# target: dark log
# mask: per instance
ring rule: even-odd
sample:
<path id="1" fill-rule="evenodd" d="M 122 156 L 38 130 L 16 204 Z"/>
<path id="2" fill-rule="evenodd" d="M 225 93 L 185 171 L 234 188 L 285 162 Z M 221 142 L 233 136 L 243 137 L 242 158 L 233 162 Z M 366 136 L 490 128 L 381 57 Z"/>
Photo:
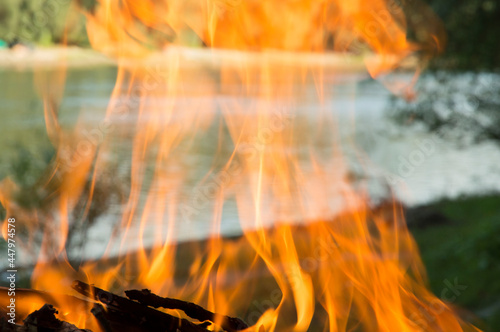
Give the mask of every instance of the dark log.
<path id="1" fill-rule="evenodd" d="M 94 315 L 101 329 L 106 332 L 148 332 L 152 331 L 165 332 L 208 332 L 207 328 L 215 322 L 221 324 L 222 328 L 228 331 L 240 331 L 247 328 L 246 324 L 237 318 L 233 318 L 213 313 L 193 303 L 172 299 L 165 299 L 155 295 L 148 291 L 135 291 L 135 296 L 143 297 L 156 300 L 163 307 L 183 310 L 190 317 L 202 321 L 196 324 L 186 319 L 179 318 L 151 308 L 147 304 L 134 301 L 103 290 L 76 280 L 72 288 L 89 299 L 83 299 L 68 295 L 55 294 L 29 289 L 16 289 L 16 300 L 26 303 L 35 299 L 46 304 L 41 309 L 31 313 L 24 321 L 24 325 L 18 325 L 7 323 L 5 310 L 0 309 L 0 331 L 11 332 L 85 332 L 90 332 L 90 330 L 82 330 L 75 326 L 63 321 L 58 320 L 55 315 L 57 312 L 53 305 L 57 306 L 61 300 L 67 305 L 71 303 L 71 307 L 86 310 L 93 308 L 89 311 Z M 6 301 L 7 288 L 0 287 L 0 302 Z M 132 291 L 130 296 L 134 297 L 134 291 Z"/>
<path id="2" fill-rule="evenodd" d="M 96 303 L 92 309 L 91 308 L 91 313 L 95 316 L 99 324 L 99 325 L 104 332 L 113 332 L 113 330 L 110 323 L 106 317 L 106 312 L 103 306 L 97 303 Z"/>
<path id="3" fill-rule="evenodd" d="M 45 303 L 40 309 L 30 313 L 18 310 L 16 317 L 29 315 L 24 319 L 24 325 L 18 324 L 12 324 L 8 322 L 9 318 L 5 310 L 5 306 L 9 300 L 8 293 L 10 288 L 0 287 L 0 303 L 2 307 L 0 310 L 0 331 L 13 332 L 26 332 L 39 331 L 62 332 L 89 331 L 80 329 L 70 323 L 58 320 L 55 316 L 57 312 L 53 305 L 58 304 L 58 299 L 76 308 L 88 306 L 89 301 L 84 300 L 68 295 L 55 294 L 29 289 L 17 288 L 15 297 L 16 303 L 31 303 L 34 301 Z"/>
<path id="4" fill-rule="evenodd" d="M 135 300 L 144 305 L 150 306 L 155 308 L 176 309 L 184 311 L 189 317 L 202 321 L 210 321 L 218 324 L 225 330 L 231 332 L 237 332 L 248 328 L 248 325 L 239 318 L 231 317 L 211 312 L 196 304 L 176 299 L 161 297 L 144 288 L 142 291 L 136 290 L 131 290 L 125 291 L 126 296 L 131 300 Z"/>
<path id="5" fill-rule="evenodd" d="M 40 309 L 33 312 L 24 319 L 24 325 L 14 324 L 9 323 L 3 316 L 0 320 L 0 327 L 2 332 L 93 332 L 89 330 L 80 329 L 74 325 L 56 318 L 57 311 L 51 304 L 45 304 Z"/>
<path id="6" fill-rule="evenodd" d="M 102 313 L 108 321 L 113 322 L 117 321 L 126 324 L 138 325 L 141 330 L 147 331 L 170 332 L 208 332 L 205 324 L 197 325 L 185 319 L 179 318 L 162 312 L 128 299 L 87 284 L 80 281 L 75 281 L 72 287 L 79 293 L 104 305 L 107 309 L 105 313 Z"/>
<path id="7" fill-rule="evenodd" d="M 93 298 L 89 299 L 83 299 L 68 295 L 54 294 L 36 290 L 18 288 L 16 291 L 16 300 L 20 303 L 28 303 L 35 299 L 38 301 L 56 305 L 61 301 L 77 310 L 85 310 L 85 308 L 93 308 L 90 311 L 96 318 L 102 330 L 108 332 L 148 332 L 155 331 L 164 332 L 177 331 L 177 329 L 168 329 L 164 327 L 162 322 L 155 322 L 156 316 L 147 314 L 151 310 L 163 315 L 163 313 L 124 298 L 126 300 L 136 304 L 146 309 L 146 314 L 141 314 L 145 312 L 141 309 L 137 314 L 132 314 L 128 312 L 123 312 L 116 308 L 106 306 L 106 310 L 99 310 Z M 8 318 L 4 309 L 0 308 L 0 332 L 27 332 L 25 325 L 14 325 L 7 322 Z M 0 302 L 3 306 L 8 304 L 8 298 L 7 296 L 8 288 L 0 287 Z M 201 325 L 196 329 L 187 326 L 183 326 L 178 331 L 207 332 L 206 325 Z M 17 315 L 28 314 L 19 311 Z M 175 321 L 179 321 L 178 317 L 173 317 Z M 196 328 L 198 325 L 192 324 Z M 58 332 L 68 332 L 63 330 Z M 170 317 L 170 315 L 164 314 Z"/>
<path id="8" fill-rule="evenodd" d="M 5 332 L 16 332 L 19 327 L 21 327 L 21 326 L 16 324 L 12 324 L 8 322 L 7 318 L 3 317 L 0 317 L 0 331 Z"/>
<path id="9" fill-rule="evenodd" d="M 90 330 L 86 330 L 80 329 L 73 325 L 67 322 L 62 321 L 56 318 L 55 315 L 57 311 L 53 306 L 49 304 L 44 304 L 40 309 L 33 312 L 24 320 L 24 326 L 17 331 L 50 332 L 91 332 Z"/>

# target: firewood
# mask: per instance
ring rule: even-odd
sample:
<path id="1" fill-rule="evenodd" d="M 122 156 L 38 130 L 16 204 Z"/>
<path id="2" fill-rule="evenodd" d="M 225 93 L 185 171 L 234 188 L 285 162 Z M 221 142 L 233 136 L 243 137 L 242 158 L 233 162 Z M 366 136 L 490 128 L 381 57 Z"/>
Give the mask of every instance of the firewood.
<path id="1" fill-rule="evenodd" d="M 103 306 L 97 303 L 96 303 L 92 309 L 91 308 L 91 313 L 94 315 L 97 320 L 99 324 L 99 325 L 104 332 L 113 332 L 113 330 L 110 323 L 107 319 L 106 316 L 106 312 Z"/>
<path id="2" fill-rule="evenodd" d="M 23 329 L 20 331 L 32 332 L 38 331 L 51 332 L 92 332 L 89 330 L 84 330 L 77 327 L 67 322 L 61 321 L 54 316 L 59 312 L 50 304 L 44 304 L 40 309 L 33 312 L 23 321 L 24 323 Z"/>
<path id="3" fill-rule="evenodd" d="M 202 324 L 198 325 L 191 322 L 186 319 L 176 317 L 149 307 L 142 304 L 103 290 L 99 288 L 87 284 L 81 281 L 75 281 L 72 287 L 79 293 L 100 303 L 106 307 L 105 318 L 112 323 L 116 321 L 124 323 L 135 324 L 145 331 L 172 332 L 207 332 L 206 324 Z"/>
<path id="4" fill-rule="evenodd" d="M 246 324 L 237 318 L 233 318 L 213 313 L 195 304 L 178 300 L 159 297 L 146 290 L 142 291 L 132 291 L 130 297 L 138 297 L 142 296 L 149 300 L 156 299 L 163 307 L 183 310 L 190 317 L 201 321 L 201 323 L 194 323 L 186 319 L 176 317 L 149 307 L 147 303 L 141 303 L 103 290 L 80 281 L 75 281 L 72 288 L 89 299 L 78 298 L 70 295 L 55 294 L 29 289 L 16 289 L 16 300 L 23 302 L 36 298 L 46 305 L 32 313 L 24 320 L 24 325 L 16 325 L 8 323 L 4 317 L 0 317 L 0 330 L 7 332 L 36 332 L 40 331 L 55 332 L 92 332 L 88 330 L 83 330 L 67 322 L 58 320 L 55 315 L 57 311 L 54 306 L 61 301 L 67 304 L 71 303 L 72 308 L 93 308 L 89 311 L 95 316 L 102 331 L 107 332 L 148 332 L 152 331 L 165 332 L 208 332 L 207 328 L 215 322 L 222 325 L 220 327 L 230 332 L 247 328 Z M 0 293 L 7 292 L 8 288 L 0 287 Z"/>
<path id="5" fill-rule="evenodd" d="M 91 312 L 96 317 L 101 329 L 106 332 L 173 332 L 208 332 L 206 323 L 198 325 L 182 322 L 182 326 L 177 331 L 177 325 L 181 325 L 180 319 L 124 298 L 123 299 L 131 302 L 141 307 L 137 313 L 124 312 L 115 307 L 110 307 L 101 302 L 107 308 L 100 311 L 96 305 L 94 297 L 87 299 L 78 298 L 70 295 L 56 294 L 30 289 L 17 288 L 16 291 L 16 301 L 27 303 L 35 298 L 44 302 L 56 305 L 61 301 L 73 308 L 92 308 Z M 1 316 L 0 321 L 0 331 L 4 332 L 26 332 L 39 331 L 31 325 L 31 329 L 27 329 L 24 325 L 14 325 L 7 322 L 5 312 L 0 309 Z M 171 320 L 178 323 L 171 327 L 165 328 L 165 323 L 164 316 L 159 317 L 155 315 L 148 314 L 151 310 L 162 315 L 166 315 Z M 9 288 L 0 287 L 0 294 L 3 293 L 7 294 Z M 74 332 L 69 330 L 54 331 L 49 329 L 50 332 Z M 98 293 L 98 288 L 94 293 Z M 103 299 L 107 295 L 102 295 Z"/>
<path id="6" fill-rule="evenodd" d="M 0 319 L 1 332 L 91 332 L 93 331 L 81 329 L 67 322 L 59 320 L 54 316 L 57 314 L 57 310 L 50 304 L 45 304 L 38 310 L 36 310 L 29 315 L 23 321 L 24 325 L 14 324 L 8 323 L 5 318 Z"/>
<path id="7" fill-rule="evenodd" d="M 8 322 L 7 318 L 3 317 L 0 317 L 0 331 L 5 332 L 16 332 L 18 328 L 22 327 L 21 326 L 16 324 L 12 324 Z"/>
<path id="8" fill-rule="evenodd" d="M 198 305 L 193 303 L 171 298 L 161 297 L 153 293 L 147 289 L 143 289 L 142 291 L 136 290 L 131 290 L 125 291 L 126 296 L 131 300 L 135 300 L 145 305 L 156 308 L 175 309 L 182 310 L 187 316 L 200 321 L 210 321 L 218 324 L 225 330 L 229 332 L 237 332 L 248 328 L 248 325 L 239 318 L 231 317 L 211 312 Z"/>
<path id="9" fill-rule="evenodd" d="M 57 299 L 64 301 L 66 304 L 70 304 L 74 307 L 85 307 L 89 302 L 69 295 L 55 294 L 30 289 L 16 288 L 16 301 L 19 303 L 28 303 L 34 299 L 47 303 L 39 309 L 29 314 L 24 321 L 24 325 L 18 324 L 12 324 L 7 321 L 6 311 L 0 310 L 2 317 L 0 317 L 0 331 L 11 332 L 30 332 L 34 331 L 63 332 L 90 331 L 91 330 L 83 330 L 66 322 L 58 320 L 54 315 L 58 312 L 53 305 L 58 303 Z M 0 299 L 4 292 L 5 298 L 9 291 L 7 287 L 0 287 Z"/>

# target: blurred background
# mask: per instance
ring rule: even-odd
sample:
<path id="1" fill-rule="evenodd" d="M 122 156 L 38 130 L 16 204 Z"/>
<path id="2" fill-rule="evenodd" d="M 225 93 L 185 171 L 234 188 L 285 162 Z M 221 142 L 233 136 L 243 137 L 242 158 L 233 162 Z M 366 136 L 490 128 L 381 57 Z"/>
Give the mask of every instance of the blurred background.
<path id="1" fill-rule="evenodd" d="M 467 1 L 433 0 L 427 2 L 442 20 L 447 32 L 446 52 L 432 60 L 416 85 L 416 98 L 405 99 L 393 96 L 377 81 L 355 72 L 347 74 L 341 79 L 332 80 L 332 104 L 342 108 L 342 96 L 352 92 L 356 94 L 354 109 L 357 129 L 345 133 L 346 137 L 353 137 L 375 167 L 366 169 L 352 162 L 351 177 L 369 180 L 374 203 L 383 202 L 392 191 L 406 208 L 407 222 L 419 245 L 433 292 L 439 296 L 450 281 L 462 287 L 452 303 L 464 308 L 463 315 L 487 331 L 500 331 L 500 38 L 500 2 L 492 0 L 471 0 Z M 106 58 L 90 51 L 82 8 L 91 11 L 96 2 L 82 0 L 78 4 L 67 0 L 2 0 L 0 6 L 0 176 L 3 187 L 9 178 L 20 186 L 17 203 L 27 209 L 43 208 L 51 194 L 38 189 L 55 152 L 46 133 L 42 101 L 34 84 L 35 73 L 33 63 L 46 64 L 49 71 L 60 45 L 72 46 L 68 54 L 73 65 L 68 69 L 60 122 L 72 126 L 82 110 L 89 114 L 105 111 L 116 77 L 116 67 Z M 109 212 L 113 199 L 123 194 L 122 184 L 111 181 L 102 183 L 97 190 L 101 204 L 95 205 L 87 216 L 90 225 Z M 183 38 L 193 47 L 203 47 L 202 42 L 189 30 Z M 238 232 L 228 225 L 227 234 Z M 169 40 L 172 36 L 161 36 L 156 40 Z M 414 159 L 417 152 L 425 158 Z M 29 286 L 28 275 L 23 286 Z M 236 216 L 229 211 L 228 218 Z"/>

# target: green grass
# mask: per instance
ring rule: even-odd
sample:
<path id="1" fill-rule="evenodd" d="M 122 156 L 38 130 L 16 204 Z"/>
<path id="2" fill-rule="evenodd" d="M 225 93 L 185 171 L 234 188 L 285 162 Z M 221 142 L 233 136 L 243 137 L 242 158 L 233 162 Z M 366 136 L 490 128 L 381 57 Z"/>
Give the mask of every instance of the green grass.
<path id="1" fill-rule="evenodd" d="M 454 299 L 453 303 L 469 310 L 481 319 L 480 327 L 488 331 L 500 331 L 500 196 L 488 196 L 439 202 L 426 207 L 444 216 L 448 222 L 424 227 L 410 226 L 416 240 L 419 245 L 424 263 L 427 269 L 431 288 L 435 294 L 440 295 L 445 287 L 444 281 L 448 280 L 452 282 L 457 278 L 458 283 L 467 287 Z"/>

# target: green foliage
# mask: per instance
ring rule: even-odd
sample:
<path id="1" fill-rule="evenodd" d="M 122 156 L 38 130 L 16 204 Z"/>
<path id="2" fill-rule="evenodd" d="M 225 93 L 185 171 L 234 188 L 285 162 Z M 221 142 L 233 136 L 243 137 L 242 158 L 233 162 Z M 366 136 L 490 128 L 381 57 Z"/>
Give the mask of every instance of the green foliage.
<path id="1" fill-rule="evenodd" d="M 432 64 L 440 68 L 473 69 L 485 69 L 500 68 L 500 51 L 497 34 L 500 29 L 500 3 L 495 0 L 426 0 L 439 17 L 443 20 L 447 33 L 447 45 L 445 53 Z M 56 44 L 64 42 L 65 30 L 68 44 L 88 46 L 84 17 L 81 13 L 82 8 L 91 12 L 96 5 L 96 0 L 80 0 L 76 2 L 71 0 L 1 0 L 0 5 L 0 39 L 10 42 L 16 39 L 40 45 Z M 419 26 L 428 23 L 416 20 L 415 24 Z M 198 46 L 198 38 L 194 38 Z M 413 1 L 407 1 L 410 5 Z"/>
<path id="2" fill-rule="evenodd" d="M 446 67 L 458 69 L 487 69 L 500 68 L 500 53 L 498 33 L 500 30 L 500 3 L 496 0 L 427 0 L 435 12 L 444 22 L 448 37 L 446 50 L 442 57 L 437 60 L 434 65 L 441 68 Z"/>
<path id="3" fill-rule="evenodd" d="M 500 301 L 500 247 L 500 209 L 500 196 L 488 196 L 439 202 L 427 207 L 445 216 L 449 222 L 424 228 L 413 227 L 412 232 L 420 248 L 423 260 L 428 272 L 431 288 L 435 294 L 440 295 L 444 286 L 442 281 L 457 279 L 459 284 L 467 287 L 455 300 L 453 304 L 465 307 L 477 315 L 483 322 L 478 322 L 485 331 L 500 331 Z"/>
<path id="4" fill-rule="evenodd" d="M 55 152 L 53 148 L 48 146 L 39 153 L 35 154 L 23 146 L 19 146 L 6 175 L 8 175 L 15 182 L 19 189 L 14 198 L 19 206 L 26 208 L 42 208 L 48 194 L 40 186 L 41 179 L 44 180 L 44 174 L 54 156 Z"/>
<path id="5" fill-rule="evenodd" d="M 0 3 L 0 38 L 10 43 L 17 41 L 42 45 L 46 45 L 63 43 L 66 38 L 67 44 L 85 45 L 88 44 L 85 27 L 84 17 L 79 11 L 75 3 L 70 0 L 2 0 Z"/>

